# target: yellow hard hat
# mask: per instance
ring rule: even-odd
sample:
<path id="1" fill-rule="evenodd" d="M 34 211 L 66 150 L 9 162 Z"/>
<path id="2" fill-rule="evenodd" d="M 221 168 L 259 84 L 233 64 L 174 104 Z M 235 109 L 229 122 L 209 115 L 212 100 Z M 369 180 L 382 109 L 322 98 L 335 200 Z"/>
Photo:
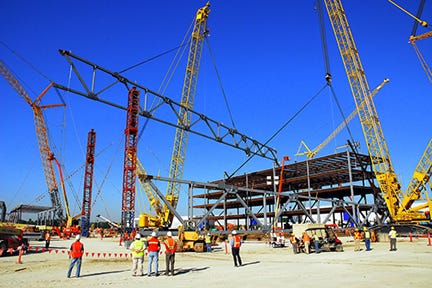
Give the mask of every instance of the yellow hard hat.
<path id="1" fill-rule="evenodd" d="M 391 229 L 394 230 L 395 229 L 392 225 Z"/>

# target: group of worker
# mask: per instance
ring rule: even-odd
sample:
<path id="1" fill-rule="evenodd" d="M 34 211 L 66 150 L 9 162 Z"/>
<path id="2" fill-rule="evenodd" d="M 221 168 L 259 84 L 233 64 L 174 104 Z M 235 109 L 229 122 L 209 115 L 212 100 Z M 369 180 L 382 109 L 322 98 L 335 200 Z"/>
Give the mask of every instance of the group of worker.
<path id="1" fill-rule="evenodd" d="M 354 241 L 355 247 L 354 251 L 361 251 L 360 244 L 361 241 L 364 237 L 365 249 L 367 251 L 373 250 L 371 248 L 371 242 L 372 240 L 376 240 L 374 235 L 366 226 L 362 228 L 364 229 L 362 233 L 358 228 L 355 228 L 354 235 Z M 390 230 L 388 234 L 388 238 L 390 241 L 390 251 L 395 251 L 397 250 L 396 245 L 397 233 L 394 226 L 391 226 Z"/>
<path id="2" fill-rule="evenodd" d="M 312 237 L 307 233 L 304 230 L 302 233 L 301 239 L 298 239 L 295 234 L 291 234 L 290 241 L 291 244 L 293 249 L 293 253 L 296 254 L 300 253 L 302 249 L 301 248 L 303 245 L 306 254 L 310 254 L 310 250 L 311 240 L 313 240 L 313 242 L 316 253 L 320 253 L 319 243 L 320 243 L 318 235 L 315 234 L 317 233 L 312 232 Z"/>
<path id="3" fill-rule="evenodd" d="M 148 264 L 147 275 L 149 278 L 152 274 L 153 262 L 154 264 L 154 276 L 159 276 L 159 253 L 161 248 L 161 244 L 158 238 L 156 232 L 152 232 L 151 237 L 147 241 L 143 241 L 140 234 L 136 232 L 135 239 L 132 243 L 129 248 L 132 252 L 132 276 L 143 276 L 144 251 L 147 250 L 148 252 Z M 174 271 L 175 255 L 177 248 L 177 243 L 172 237 L 172 231 L 167 232 L 167 238 L 163 242 L 165 248 L 166 262 L 166 266 L 165 275 L 174 276 Z"/>
<path id="4" fill-rule="evenodd" d="M 158 238 L 156 232 L 152 232 L 150 237 L 147 241 L 143 241 L 139 233 L 134 233 L 134 239 L 129 248 L 132 253 L 132 276 L 144 276 L 143 266 L 144 260 L 144 253 L 146 249 L 148 252 L 148 263 L 147 276 L 150 277 L 153 273 L 153 267 L 154 269 L 154 276 L 159 276 L 159 253 L 161 248 L 161 244 Z M 80 240 L 82 235 L 77 235 L 70 248 L 69 257 L 71 260 L 67 273 L 67 277 L 69 278 L 74 267 L 76 264 L 76 270 L 75 277 L 79 278 L 80 274 L 82 259 L 84 252 L 84 246 Z M 171 231 L 167 232 L 167 237 L 163 242 L 165 247 L 166 265 L 165 275 L 175 276 L 174 275 L 175 254 L 177 249 L 177 242 L 173 239 Z M 232 231 L 231 248 L 235 268 L 243 265 L 240 255 L 240 248 L 242 244 L 242 240 L 235 229 Z M 207 252 L 211 252 L 211 245 L 210 236 L 209 232 L 206 236 L 205 240 L 207 248 Z"/>

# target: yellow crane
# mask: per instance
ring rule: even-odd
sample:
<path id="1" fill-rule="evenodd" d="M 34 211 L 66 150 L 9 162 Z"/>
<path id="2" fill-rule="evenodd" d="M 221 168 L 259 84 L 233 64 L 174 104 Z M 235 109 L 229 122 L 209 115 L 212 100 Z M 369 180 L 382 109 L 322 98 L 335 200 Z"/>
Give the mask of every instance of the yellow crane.
<path id="1" fill-rule="evenodd" d="M 424 70 L 426 75 L 432 84 L 432 71 L 423 55 L 420 50 L 417 46 L 416 41 L 426 39 L 432 37 L 432 31 L 429 31 L 420 35 L 416 35 L 415 36 L 418 24 L 425 28 L 429 25 L 427 21 L 420 19 L 420 15 L 423 10 L 425 2 L 426 1 L 422 0 L 420 3 L 418 16 L 415 16 L 411 13 L 393 1 L 389 0 L 389 2 L 395 6 L 415 20 L 414 26 L 411 34 L 409 39 L 409 43 L 411 43 L 419 60 L 421 65 Z"/>
<path id="2" fill-rule="evenodd" d="M 193 108 L 200 65 L 200 61 L 205 38 L 208 32 L 207 27 L 207 19 L 210 11 L 208 2 L 205 6 L 200 8 L 196 13 L 191 38 L 187 64 L 182 91 L 182 95 L 178 115 L 177 127 L 190 127 L 191 123 L 191 112 L 188 110 Z M 144 189 L 152 207 L 155 208 L 156 216 L 154 217 L 148 214 L 140 214 L 140 226 L 146 226 L 150 228 L 165 227 L 169 227 L 172 223 L 174 215 L 166 203 L 161 209 L 160 202 L 152 192 L 148 184 L 141 181 L 146 175 L 143 165 L 138 165 L 138 175 L 143 188 Z M 188 137 L 187 129 L 176 128 L 169 173 L 169 178 L 174 179 L 181 179 L 183 175 Z M 172 208 L 176 208 L 180 192 L 181 184 L 176 182 L 169 182 L 165 196 L 166 200 Z"/>
<path id="3" fill-rule="evenodd" d="M 429 221 L 427 213 L 420 212 L 417 208 L 412 208 L 412 203 L 416 200 L 422 199 L 429 208 L 428 214 L 432 205 L 428 195 L 421 197 L 415 197 L 414 194 L 425 194 L 426 190 L 421 187 L 426 187 L 431 175 L 432 157 L 429 144 L 424 155 L 420 161 L 421 170 L 425 175 L 411 182 L 421 181 L 422 185 L 416 184 L 405 193 L 402 192 L 400 183 L 393 168 L 389 152 L 378 116 L 371 94 L 365 72 L 362 66 L 357 48 L 354 41 L 344 9 L 340 0 L 324 0 L 328 14 L 344 65 L 352 93 L 355 101 L 366 142 L 371 159 L 372 166 L 391 217 L 393 221 L 413 223 L 425 221 Z"/>
<path id="4" fill-rule="evenodd" d="M 358 109 L 354 109 L 350 114 L 344 121 L 340 123 L 334 131 L 321 143 L 312 150 L 308 147 L 304 141 L 302 139 L 300 149 L 302 145 L 307 150 L 296 154 L 296 156 L 300 156 L 305 155 L 310 159 L 314 157 L 320 151 L 340 132 L 344 129 L 347 125 L 358 113 Z M 385 78 L 382 83 L 377 86 L 371 93 L 371 97 L 375 96 L 378 92 L 389 80 L 388 78 Z"/>

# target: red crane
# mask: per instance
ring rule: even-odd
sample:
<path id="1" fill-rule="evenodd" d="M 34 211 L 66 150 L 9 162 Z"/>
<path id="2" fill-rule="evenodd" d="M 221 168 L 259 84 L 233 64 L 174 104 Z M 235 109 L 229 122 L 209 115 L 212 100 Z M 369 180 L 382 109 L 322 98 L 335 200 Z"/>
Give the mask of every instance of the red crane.
<path id="1" fill-rule="evenodd" d="M 124 169 L 123 178 L 122 203 L 121 226 L 129 230 L 133 228 L 135 207 L 136 172 L 137 164 L 136 158 L 138 137 L 139 99 L 140 92 L 134 87 L 129 90 L 128 97 L 127 118 L 126 122 L 125 137 Z"/>
<path id="2" fill-rule="evenodd" d="M 24 88 L 17 79 L 2 61 L 0 61 L 0 72 L 7 81 L 28 104 L 32 109 L 34 116 L 35 129 L 40 153 L 46 182 L 51 201 L 51 204 L 54 209 L 56 218 L 61 221 L 64 219 L 63 209 L 61 204 L 59 191 L 56 179 L 53 165 L 50 159 L 50 155 L 52 154 L 48 139 L 48 135 L 43 114 L 43 110 L 49 108 L 64 106 L 64 104 L 40 105 L 41 99 L 53 85 L 51 82 L 33 102 Z"/>
<path id="3" fill-rule="evenodd" d="M 81 228 L 82 234 L 86 238 L 89 234 L 90 223 L 91 209 L 92 191 L 93 175 L 95 154 L 96 137 L 96 133 L 92 128 L 88 135 L 86 162 L 84 180 L 84 186 L 82 206 Z"/>

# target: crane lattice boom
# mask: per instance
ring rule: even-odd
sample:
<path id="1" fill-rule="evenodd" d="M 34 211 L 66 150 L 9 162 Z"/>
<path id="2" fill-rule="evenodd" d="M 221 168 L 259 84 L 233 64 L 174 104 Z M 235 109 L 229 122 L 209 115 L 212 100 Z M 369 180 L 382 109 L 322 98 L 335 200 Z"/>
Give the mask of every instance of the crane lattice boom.
<path id="1" fill-rule="evenodd" d="M 61 204 L 59 192 L 53 165 L 49 158 L 51 154 L 47 131 L 43 114 L 43 109 L 48 108 L 63 106 L 62 104 L 58 104 L 42 106 L 40 104 L 41 99 L 53 85 L 53 83 L 49 84 L 36 99 L 35 101 L 32 101 L 30 97 L 24 88 L 17 79 L 2 61 L 0 59 L 0 72 L 8 82 L 27 103 L 32 108 L 34 119 L 35 129 L 44 173 L 45 179 L 50 197 L 52 207 L 54 208 L 56 217 L 60 220 L 64 219 L 63 209 Z"/>
<path id="2" fill-rule="evenodd" d="M 207 20 L 210 10 L 210 4 L 208 3 L 198 10 L 196 14 L 194 27 L 192 33 L 184 82 L 182 93 L 181 104 L 179 111 L 178 126 L 190 127 L 192 114 L 186 108 L 192 109 L 194 102 L 198 77 L 200 62 L 204 40 L 207 33 Z M 188 139 L 188 132 L 183 129 L 177 128 L 175 135 L 169 173 L 169 178 L 176 179 L 182 179 L 183 175 L 185 158 Z M 166 197 L 173 207 L 176 207 L 180 192 L 181 184 L 176 182 L 168 182 Z M 165 222 L 171 223 L 174 215 L 169 210 L 165 208 L 165 214 L 164 218 Z"/>
<path id="3" fill-rule="evenodd" d="M 405 211 L 400 214 L 400 208 L 406 197 L 401 190 L 401 186 L 394 171 L 389 152 L 374 103 L 372 99 L 371 94 L 365 72 L 362 66 L 357 48 L 354 41 L 345 13 L 340 0 L 324 0 L 344 65 L 348 79 L 358 112 L 363 131 L 375 174 L 391 216 L 394 221 L 419 221 L 427 219 L 425 214 L 414 211 Z"/>

